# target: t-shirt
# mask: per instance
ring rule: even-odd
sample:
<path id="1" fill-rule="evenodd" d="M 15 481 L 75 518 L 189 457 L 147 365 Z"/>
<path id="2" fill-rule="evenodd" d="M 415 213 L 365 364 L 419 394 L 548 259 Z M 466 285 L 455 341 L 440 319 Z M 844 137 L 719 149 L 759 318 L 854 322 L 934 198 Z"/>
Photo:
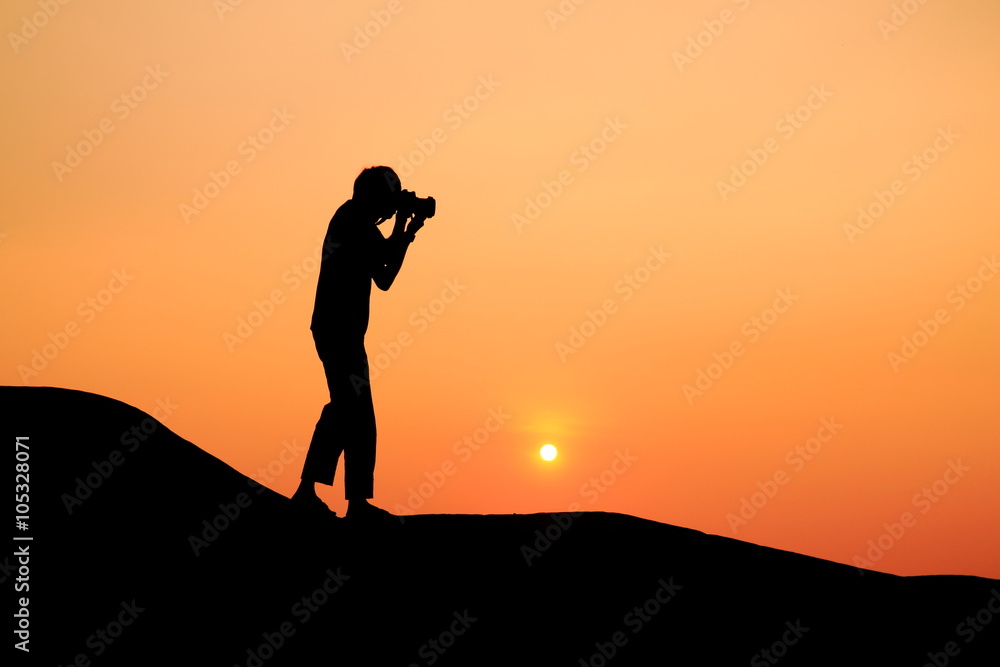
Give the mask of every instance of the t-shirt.
<path id="1" fill-rule="evenodd" d="M 311 325 L 314 336 L 322 339 L 358 343 L 362 342 L 369 323 L 371 288 L 373 271 L 385 264 L 388 242 L 374 223 L 360 220 L 353 200 L 347 200 L 336 212 L 330 222 L 323 244 L 323 252 Z"/>

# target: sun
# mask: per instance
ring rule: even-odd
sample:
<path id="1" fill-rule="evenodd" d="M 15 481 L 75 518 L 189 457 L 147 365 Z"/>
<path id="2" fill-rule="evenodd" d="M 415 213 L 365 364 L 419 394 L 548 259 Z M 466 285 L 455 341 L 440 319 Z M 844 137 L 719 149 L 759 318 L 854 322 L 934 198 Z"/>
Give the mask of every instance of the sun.
<path id="1" fill-rule="evenodd" d="M 557 451 L 556 447 L 551 444 L 546 444 L 540 448 L 540 452 L 539 452 L 542 459 L 546 461 L 551 461 L 555 459 L 557 455 Z"/>

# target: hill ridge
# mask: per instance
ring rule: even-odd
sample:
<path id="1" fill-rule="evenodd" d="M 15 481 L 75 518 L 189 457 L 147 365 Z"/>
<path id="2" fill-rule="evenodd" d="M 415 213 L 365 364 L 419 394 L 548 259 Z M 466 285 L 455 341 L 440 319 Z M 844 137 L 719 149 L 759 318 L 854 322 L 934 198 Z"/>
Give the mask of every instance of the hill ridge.
<path id="1" fill-rule="evenodd" d="M 103 664 L 191 660 L 194 646 L 198 664 L 261 666 L 311 664 L 322 658 L 341 664 L 461 665 L 466 664 L 649 664 L 682 659 L 703 663 L 802 664 L 922 664 L 952 648 L 964 664 L 992 664 L 997 655 L 1000 622 L 967 636 L 960 625 L 1000 598 L 1000 581 L 967 576 L 899 577 L 834 562 L 613 512 L 408 516 L 374 526 L 300 512 L 290 502 L 177 435 L 141 410 L 99 395 L 59 388 L 3 387 L 0 398 L 8 410 L 8 435 L 30 435 L 31 492 L 32 659 L 67 665 L 81 659 Z M 137 425 L 146 438 L 137 447 L 122 437 Z M 91 494 L 67 502 L 81 481 Z"/>

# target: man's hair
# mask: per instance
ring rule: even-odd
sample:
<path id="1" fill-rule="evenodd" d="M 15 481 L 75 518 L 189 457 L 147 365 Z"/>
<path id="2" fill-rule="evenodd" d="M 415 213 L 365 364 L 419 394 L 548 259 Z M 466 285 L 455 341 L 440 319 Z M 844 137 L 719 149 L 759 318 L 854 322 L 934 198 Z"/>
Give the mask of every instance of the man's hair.
<path id="1" fill-rule="evenodd" d="M 358 176 L 354 182 L 353 199 L 362 202 L 382 201 L 397 194 L 401 187 L 400 181 L 396 173 L 390 168 L 386 166 L 377 166 L 364 169 Z"/>

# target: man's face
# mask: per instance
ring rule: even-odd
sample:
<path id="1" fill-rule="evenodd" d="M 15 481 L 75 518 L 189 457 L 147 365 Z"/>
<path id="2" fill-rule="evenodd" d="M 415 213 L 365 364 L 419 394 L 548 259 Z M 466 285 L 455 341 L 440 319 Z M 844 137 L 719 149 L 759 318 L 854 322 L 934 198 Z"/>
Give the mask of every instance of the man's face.
<path id="1" fill-rule="evenodd" d="M 387 169 L 384 173 L 386 188 L 375 188 L 380 191 L 380 196 L 367 200 L 366 207 L 371 213 L 381 219 L 387 219 L 394 215 L 398 209 L 401 192 L 401 184 L 397 174 Z"/>
<path id="2" fill-rule="evenodd" d="M 386 198 L 382 203 L 381 209 L 379 212 L 380 217 L 384 218 L 388 218 L 395 214 L 398 207 L 398 193 Z"/>
<path id="3" fill-rule="evenodd" d="M 380 224 L 385 219 L 392 217 L 397 212 L 399 195 L 395 194 L 385 193 L 382 197 L 368 201 L 367 210 L 377 218 L 376 224 Z"/>
<path id="4" fill-rule="evenodd" d="M 389 189 L 389 193 L 386 199 L 382 204 L 383 208 L 380 213 L 382 217 L 389 217 L 396 213 L 398 207 L 402 189 L 400 181 L 394 172 L 386 173 L 386 181 Z"/>

